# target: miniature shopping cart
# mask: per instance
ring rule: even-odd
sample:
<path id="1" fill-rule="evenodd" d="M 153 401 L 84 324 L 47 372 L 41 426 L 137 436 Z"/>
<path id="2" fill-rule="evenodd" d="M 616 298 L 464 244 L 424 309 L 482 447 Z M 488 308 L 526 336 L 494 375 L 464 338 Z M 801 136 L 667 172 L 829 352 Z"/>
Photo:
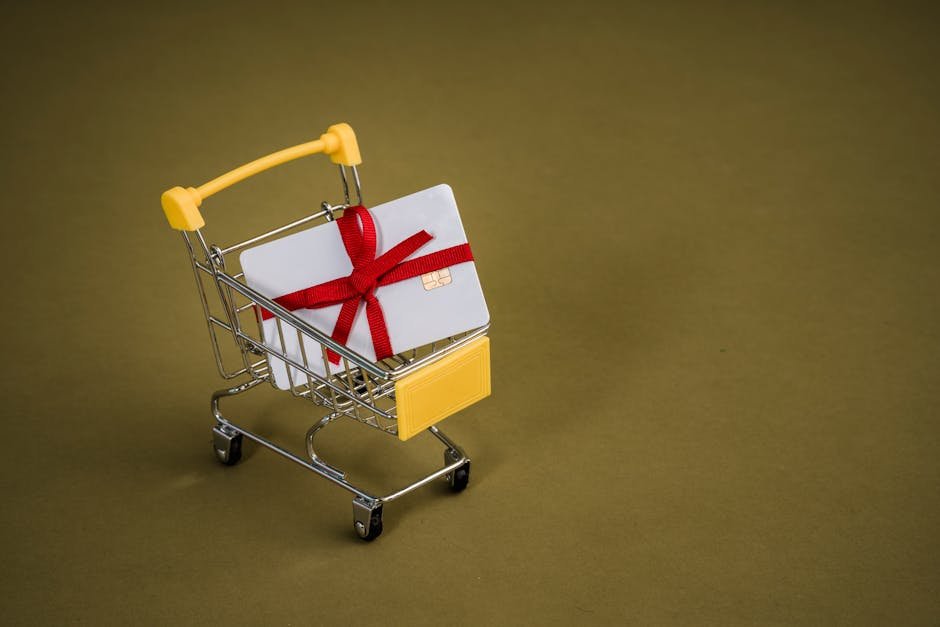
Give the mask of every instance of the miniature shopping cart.
<path id="1" fill-rule="evenodd" d="M 180 231 L 190 258 L 219 373 L 234 385 L 212 394 L 211 410 L 216 422 L 213 431 L 213 447 L 218 460 L 229 466 L 239 462 L 245 436 L 352 493 L 354 528 L 359 537 L 370 541 L 381 534 L 383 505 L 435 480 L 444 479 L 453 491 L 461 491 L 469 484 L 470 460 L 462 450 L 435 425 L 445 417 L 489 395 L 490 389 L 488 324 L 425 346 L 374 362 L 334 340 L 270 298 L 249 287 L 233 253 L 313 223 L 331 221 L 352 205 L 350 197 L 350 174 L 358 206 L 363 202 L 357 166 L 361 161 L 354 132 L 347 124 L 336 124 L 315 141 L 285 149 L 244 165 L 197 188 L 172 187 L 160 199 L 171 227 Z M 315 153 L 326 153 L 339 168 L 344 202 L 334 205 L 324 201 L 317 211 L 305 217 L 227 247 L 207 243 L 200 206 L 205 198 L 266 169 Z M 345 472 L 319 458 L 314 448 L 314 435 L 342 416 L 405 440 L 425 429 L 444 445 L 444 466 L 388 495 L 378 496 L 350 483 Z M 272 360 L 288 364 L 289 387 L 285 391 L 324 409 L 325 414 L 306 433 L 306 456 L 300 456 L 233 422 L 219 410 L 222 398 L 241 394 L 267 381 L 274 387 Z M 280 343 L 265 342 L 258 312 L 264 310 L 273 314 Z M 295 334 L 303 355 L 290 354 L 283 348 L 286 336 Z M 342 361 L 338 371 L 327 364 L 329 350 L 337 353 Z M 313 359 L 323 359 L 324 375 L 311 365 Z"/>

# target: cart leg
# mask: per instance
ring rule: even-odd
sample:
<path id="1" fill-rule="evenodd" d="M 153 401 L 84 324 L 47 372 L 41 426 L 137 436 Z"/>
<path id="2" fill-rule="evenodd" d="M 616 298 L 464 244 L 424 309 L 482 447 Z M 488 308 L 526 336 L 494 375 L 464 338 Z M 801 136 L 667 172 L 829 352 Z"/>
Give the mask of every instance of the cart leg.
<path id="1" fill-rule="evenodd" d="M 217 457 L 221 463 L 229 466 L 237 464 L 241 458 L 242 450 L 242 436 L 233 428 L 223 424 L 217 424 L 213 429 L 213 448 Z"/>
<path id="2" fill-rule="evenodd" d="M 371 541 L 378 537 L 382 532 L 382 513 L 383 507 L 381 501 L 374 501 L 370 502 L 360 497 L 353 499 L 353 513 L 354 527 L 357 534 L 362 540 Z"/>
<path id="3" fill-rule="evenodd" d="M 345 480 L 346 474 L 345 472 L 329 464 L 317 455 L 314 446 L 314 438 L 318 432 L 337 418 L 340 414 L 331 414 L 323 418 L 307 431 L 306 442 L 307 453 L 313 465 L 318 467 L 328 474 L 340 480 Z"/>
<path id="4" fill-rule="evenodd" d="M 470 471 L 470 461 L 468 460 L 451 472 L 445 475 L 445 479 L 448 483 L 452 491 L 457 492 L 463 491 L 468 486 Z M 465 457 L 458 451 L 452 448 L 447 448 L 444 452 L 444 466 L 453 464 Z"/>
<path id="5" fill-rule="evenodd" d="M 251 380 L 235 387 L 216 391 L 212 396 L 211 403 L 211 411 L 217 423 L 213 430 L 213 449 L 220 462 L 226 465 L 235 465 L 241 458 L 243 437 L 239 431 L 227 422 L 221 413 L 219 406 L 221 399 L 226 397 L 240 394 L 263 382 L 264 378 Z"/>

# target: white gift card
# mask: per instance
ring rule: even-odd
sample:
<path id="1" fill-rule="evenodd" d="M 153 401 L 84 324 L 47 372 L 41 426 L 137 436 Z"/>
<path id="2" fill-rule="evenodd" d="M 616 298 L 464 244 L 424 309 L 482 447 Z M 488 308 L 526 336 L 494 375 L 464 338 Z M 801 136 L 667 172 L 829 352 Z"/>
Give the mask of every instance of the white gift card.
<path id="1" fill-rule="evenodd" d="M 377 287 L 374 294 L 381 304 L 394 354 L 404 352 L 489 323 L 489 315 L 473 261 L 453 265 L 436 272 Z M 335 221 L 243 251 L 240 261 L 248 285 L 272 300 L 281 296 L 335 279 L 349 276 L 353 269 Z M 422 230 L 428 231 L 434 238 L 407 258 L 412 259 L 467 242 L 451 187 L 443 184 L 370 208 L 377 230 L 376 256 L 381 255 L 403 240 Z M 279 351 L 285 349 L 289 357 L 299 363 L 305 363 L 296 333 L 290 325 L 283 324 L 283 346 L 278 332 L 276 318 L 262 321 L 262 331 L 265 344 Z M 375 352 L 363 302 L 359 306 L 346 346 L 375 362 Z M 334 328 L 341 304 L 317 309 L 297 309 L 293 313 L 330 337 Z M 305 336 L 306 367 L 320 375 L 326 373 L 319 343 Z M 277 388 L 288 389 L 290 385 L 284 360 L 268 357 Z M 292 367 L 291 374 L 295 385 L 306 383 L 306 375 Z M 342 361 L 330 370 L 336 373 L 343 368 Z"/>

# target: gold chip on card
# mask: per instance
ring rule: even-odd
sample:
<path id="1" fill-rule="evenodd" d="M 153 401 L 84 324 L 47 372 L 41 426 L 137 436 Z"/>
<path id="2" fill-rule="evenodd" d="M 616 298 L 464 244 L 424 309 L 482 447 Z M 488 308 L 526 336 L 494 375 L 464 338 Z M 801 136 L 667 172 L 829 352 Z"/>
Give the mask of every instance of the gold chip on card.
<path id="1" fill-rule="evenodd" d="M 449 267 L 435 271 L 420 276 L 425 290 L 429 291 L 449 284 L 453 281 L 449 271 Z"/>

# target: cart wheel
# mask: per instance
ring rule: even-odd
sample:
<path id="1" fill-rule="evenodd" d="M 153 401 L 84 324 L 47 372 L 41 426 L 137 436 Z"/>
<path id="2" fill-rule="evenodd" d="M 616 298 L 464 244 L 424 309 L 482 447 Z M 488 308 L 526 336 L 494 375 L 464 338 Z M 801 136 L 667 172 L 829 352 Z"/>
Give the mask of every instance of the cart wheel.
<path id="1" fill-rule="evenodd" d="M 470 463 L 469 461 L 456 469 L 449 477 L 449 483 L 450 487 L 453 492 L 460 492 L 466 489 L 469 481 L 470 467 Z"/>
<path id="2" fill-rule="evenodd" d="M 235 432 L 230 432 L 222 427 L 215 427 L 213 430 L 213 449 L 218 460 L 223 464 L 231 467 L 240 461 L 242 454 L 242 443 L 243 439 L 242 435 Z"/>
<path id="3" fill-rule="evenodd" d="M 383 529 L 382 518 L 382 506 L 380 505 L 368 513 L 368 528 L 366 528 L 364 520 L 354 520 L 354 528 L 358 536 L 365 541 L 372 541 L 381 535 Z"/>

